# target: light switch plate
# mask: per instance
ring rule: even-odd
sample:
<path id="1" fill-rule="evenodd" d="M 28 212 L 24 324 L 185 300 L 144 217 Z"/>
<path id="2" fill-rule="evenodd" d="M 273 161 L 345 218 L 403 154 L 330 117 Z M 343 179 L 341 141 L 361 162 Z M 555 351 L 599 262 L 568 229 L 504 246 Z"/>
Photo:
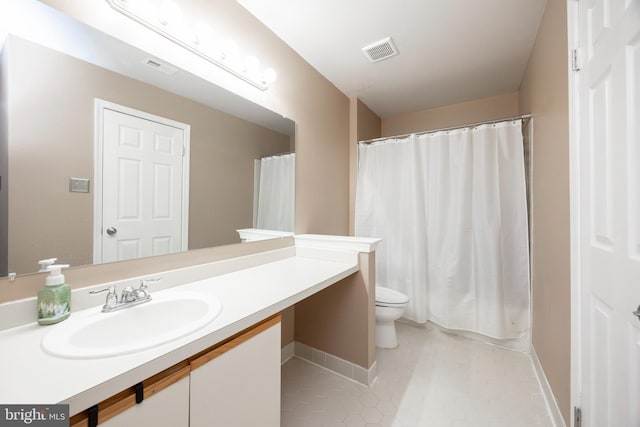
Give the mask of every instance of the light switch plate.
<path id="1" fill-rule="evenodd" d="M 69 182 L 69 190 L 70 192 L 74 192 L 89 193 L 89 186 L 90 180 L 88 179 L 82 178 L 78 178 L 70 177 Z"/>

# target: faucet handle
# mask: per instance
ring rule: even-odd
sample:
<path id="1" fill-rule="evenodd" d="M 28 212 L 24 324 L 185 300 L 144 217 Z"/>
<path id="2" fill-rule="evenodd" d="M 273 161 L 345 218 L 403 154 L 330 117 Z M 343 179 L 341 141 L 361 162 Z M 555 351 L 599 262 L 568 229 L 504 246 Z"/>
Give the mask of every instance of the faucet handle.
<path id="1" fill-rule="evenodd" d="M 108 293 L 107 297 L 108 297 L 112 294 L 115 295 L 115 286 L 111 285 L 107 287 L 102 289 L 96 290 L 92 290 L 88 292 L 92 295 L 93 295 L 108 291 Z"/>
<path id="2" fill-rule="evenodd" d="M 161 278 L 144 278 L 140 280 L 140 284 L 139 288 L 135 290 L 136 297 L 139 299 L 149 299 L 150 295 L 148 291 L 148 284 L 156 284 L 160 282 Z"/>
<path id="3" fill-rule="evenodd" d="M 112 285 L 105 288 L 97 290 L 92 290 L 88 292 L 92 295 L 98 294 L 104 292 L 108 292 L 105 303 L 103 307 L 103 311 L 108 311 L 109 309 L 117 304 L 117 297 L 116 290 L 115 286 Z"/>

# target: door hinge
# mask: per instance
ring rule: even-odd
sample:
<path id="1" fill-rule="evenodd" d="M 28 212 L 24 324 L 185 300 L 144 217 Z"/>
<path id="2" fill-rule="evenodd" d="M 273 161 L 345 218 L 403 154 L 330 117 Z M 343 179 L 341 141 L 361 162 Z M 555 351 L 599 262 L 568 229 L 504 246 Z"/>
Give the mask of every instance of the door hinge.
<path id="1" fill-rule="evenodd" d="M 577 407 L 574 407 L 574 427 L 581 427 L 582 423 L 582 419 L 581 408 Z"/>
<path id="2" fill-rule="evenodd" d="M 579 57 L 579 48 L 578 50 L 577 48 L 572 50 L 571 54 L 572 62 L 572 70 L 574 71 L 578 71 L 580 70 Z"/>

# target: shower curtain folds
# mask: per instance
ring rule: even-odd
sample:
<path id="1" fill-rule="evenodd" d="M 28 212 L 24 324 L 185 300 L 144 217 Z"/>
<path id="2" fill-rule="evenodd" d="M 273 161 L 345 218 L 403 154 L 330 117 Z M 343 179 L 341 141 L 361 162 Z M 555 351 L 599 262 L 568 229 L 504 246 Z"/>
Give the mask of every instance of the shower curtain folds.
<path id="1" fill-rule="evenodd" d="M 268 230 L 283 231 L 294 231 L 295 209 L 295 153 L 264 157 L 260 161 L 259 183 L 258 187 L 256 228 Z"/>
<path id="2" fill-rule="evenodd" d="M 376 273 L 379 284 L 407 294 L 410 300 L 404 317 L 419 323 L 430 320 L 446 328 L 478 333 L 500 340 L 521 338 L 529 334 L 529 263 L 526 195 L 521 120 L 455 130 L 429 133 L 359 145 L 359 166 L 356 197 L 355 231 L 357 236 L 383 238 L 377 250 Z"/>

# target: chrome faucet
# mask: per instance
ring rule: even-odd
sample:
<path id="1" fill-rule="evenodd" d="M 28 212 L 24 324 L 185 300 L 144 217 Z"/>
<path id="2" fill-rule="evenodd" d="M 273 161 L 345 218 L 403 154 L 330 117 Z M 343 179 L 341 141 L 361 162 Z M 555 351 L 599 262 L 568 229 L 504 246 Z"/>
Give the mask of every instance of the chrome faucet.
<path id="1" fill-rule="evenodd" d="M 144 299 L 148 297 L 150 298 L 150 296 L 148 292 L 148 288 L 147 284 L 157 284 L 160 282 L 161 278 L 156 278 L 152 279 L 141 279 L 139 288 L 134 290 L 134 292 L 136 296 L 136 298 L 140 299 Z"/>
<path id="2" fill-rule="evenodd" d="M 122 291 L 120 298 L 118 298 L 115 286 L 109 286 L 99 290 L 89 291 L 92 295 L 104 292 L 108 292 L 105 303 L 102 308 L 102 312 L 112 312 L 127 307 L 140 304 L 151 300 L 151 296 L 148 290 L 148 284 L 157 283 L 161 280 L 159 277 L 154 279 L 141 279 L 139 288 L 136 289 L 131 286 L 125 287 Z"/>
<path id="3" fill-rule="evenodd" d="M 130 286 L 128 286 L 123 289 L 121 294 L 120 301 L 122 303 L 131 303 L 137 300 L 135 293 L 134 288 Z"/>

